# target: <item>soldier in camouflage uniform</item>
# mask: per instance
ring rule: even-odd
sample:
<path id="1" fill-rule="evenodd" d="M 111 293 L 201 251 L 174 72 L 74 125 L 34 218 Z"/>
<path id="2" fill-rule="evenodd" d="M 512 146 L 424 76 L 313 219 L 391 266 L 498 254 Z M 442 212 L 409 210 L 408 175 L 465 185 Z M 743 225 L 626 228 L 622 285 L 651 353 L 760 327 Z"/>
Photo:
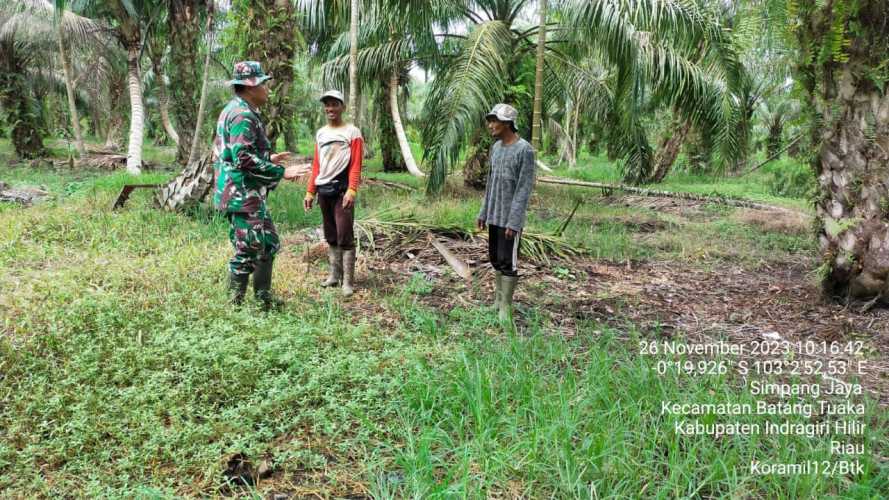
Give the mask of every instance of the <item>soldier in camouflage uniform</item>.
<path id="1" fill-rule="evenodd" d="M 271 148 L 258 108 L 267 103 L 269 91 L 264 83 L 272 77 L 263 72 L 258 61 L 237 62 L 234 67 L 234 79 L 226 83 L 233 86 L 236 94 L 221 112 L 218 120 L 214 147 L 217 182 L 213 203 L 219 211 L 225 213 L 230 222 L 229 238 L 236 252 L 229 265 L 232 301 L 239 305 L 243 301 L 251 273 L 256 298 L 261 301 L 266 309 L 278 303 L 271 296 L 271 277 L 274 258 L 279 248 L 279 239 L 266 204 L 267 194 L 275 188 L 282 178 L 293 178 L 280 164 L 290 153 L 270 154 Z"/>

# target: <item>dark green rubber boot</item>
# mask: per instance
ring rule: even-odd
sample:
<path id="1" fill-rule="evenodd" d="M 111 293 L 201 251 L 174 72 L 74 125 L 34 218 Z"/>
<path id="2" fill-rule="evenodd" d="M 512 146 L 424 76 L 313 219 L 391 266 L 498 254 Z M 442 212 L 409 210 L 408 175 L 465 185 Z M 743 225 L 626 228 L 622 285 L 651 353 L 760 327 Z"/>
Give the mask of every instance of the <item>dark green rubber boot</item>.
<path id="1" fill-rule="evenodd" d="M 239 306 L 243 303 L 250 276 L 249 274 L 236 274 L 230 272 L 229 278 L 229 288 L 231 295 L 231 300 L 232 304 Z"/>
<path id="2" fill-rule="evenodd" d="M 494 301 L 493 305 L 494 309 L 499 310 L 500 306 L 502 302 L 502 280 L 503 276 L 500 271 L 495 271 L 495 282 L 494 297 Z"/>
<path id="3" fill-rule="evenodd" d="M 503 275 L 501 279 L 502 282 L 501 301 L 499 305 L 499 320 L 502 322 L 512 322 L 513 312 L 513 295 L 518 280 L 518 276 L 507 276 Z"/>
<path id="4" fill-rule="evenodd" d="M 262 307 L 264 311 L 268 311 L 272 309 L 278 309 L 283 306 L 283 302 L 273 297 L 271 290 L 272 273 L 274 258 L 262 259 L 257 261 L 253 274 L 253 283 L 255 298 L 262 303 Z"/>

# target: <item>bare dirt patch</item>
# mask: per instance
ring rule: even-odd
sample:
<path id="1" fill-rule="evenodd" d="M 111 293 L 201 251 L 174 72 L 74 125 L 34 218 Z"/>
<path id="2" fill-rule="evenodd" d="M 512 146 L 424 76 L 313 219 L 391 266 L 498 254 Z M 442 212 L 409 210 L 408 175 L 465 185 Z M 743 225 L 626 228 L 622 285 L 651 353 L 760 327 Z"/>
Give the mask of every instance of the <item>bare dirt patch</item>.
<path id="1" fill-rule="evenodd" d="M 539 299 L 526 295 L 522 298 L 550 312 L 555 327 L 564 335 L 574 335 L 578 321 L 591 320 L 611 325 L 619 329 L 637 328 L 645 335 L 667 338 L 682 337 L 690 341 L 713 342 L 719 340 L 741 344 L 766 340 L 821 343 L 861 341 L 866 348 L 863 356 L 817 353 L 812 357 L 823 360 L 845 359 L 851 362 L 866 361 L 867 371 L 861 381 L 866 390 L 883 404 L 889 404 L 889 309 L 862 310 L 861 305 L 848 305 L 825 299 L 809 271 L 812 267 L 810 262 L 771 264 L 752 270 L 732 265 L 720 265 L 714 269 L 673 262 L 656 262 L 632 265 L 587 261 L 578 261 L 575 269 L 586 277 L 575 282 L 559 279 L 546 273 L 532 273 L 528 281 L 543 280 L 550 291 Z"/>
<path id="2" fill-rule="evenodd" d="M 796 235 L 802 235 L 812 232 L 812 220 L 809 216 L 799 213 L 766 211 L 747 209 L 739 209 L 733 214 L 733 218 L 738 221 L 756 227 L 765 231 Z"/>

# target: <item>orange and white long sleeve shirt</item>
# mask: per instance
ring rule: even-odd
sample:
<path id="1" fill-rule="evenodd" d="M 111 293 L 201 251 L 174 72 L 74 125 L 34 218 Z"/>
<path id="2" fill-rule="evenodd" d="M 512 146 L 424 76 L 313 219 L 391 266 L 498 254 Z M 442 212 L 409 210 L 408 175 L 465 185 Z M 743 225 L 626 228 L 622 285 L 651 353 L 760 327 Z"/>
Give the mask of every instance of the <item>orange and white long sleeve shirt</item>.
<path id="1" fill-rule="evenodd" d="M 348 190 L 355 194 L 360 184 L 363 155 L 363 137 L 359 129 L 350 123 L 339 127 L 323 126 L 316 134 L 315 149 L 311 175 L 308 184 L 307 191 L 311 196 L 315 194 L 317 186 L 326 184 L 338 178 L 342 178 L 347 170 L 348 184 Z"/>

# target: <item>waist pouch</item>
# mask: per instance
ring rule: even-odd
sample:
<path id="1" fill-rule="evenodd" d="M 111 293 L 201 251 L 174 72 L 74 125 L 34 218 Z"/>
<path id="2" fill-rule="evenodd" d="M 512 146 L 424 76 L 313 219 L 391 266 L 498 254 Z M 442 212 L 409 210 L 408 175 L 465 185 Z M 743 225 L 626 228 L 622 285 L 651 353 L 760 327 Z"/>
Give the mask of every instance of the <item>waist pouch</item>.
<path id="1" fill-rule="evenodd" d="M 316 186 L 316 190 L 319 195 L 327 197 L 333 197 L 338 196 L 344 193 L 347 189 L 347 184 L 339 181 L 338 179 L 335 179 L 330 182 L 326 184 Z"/>
<path id="2" fill-rule="evenodd" d="M 349 176 L 348 169 L 345 169 L 341 172 L 329 182 L 325 184 L 316 186 L 316 190 L 319 195 L 327 197 L 338 197 L 347 191 Z"/>

